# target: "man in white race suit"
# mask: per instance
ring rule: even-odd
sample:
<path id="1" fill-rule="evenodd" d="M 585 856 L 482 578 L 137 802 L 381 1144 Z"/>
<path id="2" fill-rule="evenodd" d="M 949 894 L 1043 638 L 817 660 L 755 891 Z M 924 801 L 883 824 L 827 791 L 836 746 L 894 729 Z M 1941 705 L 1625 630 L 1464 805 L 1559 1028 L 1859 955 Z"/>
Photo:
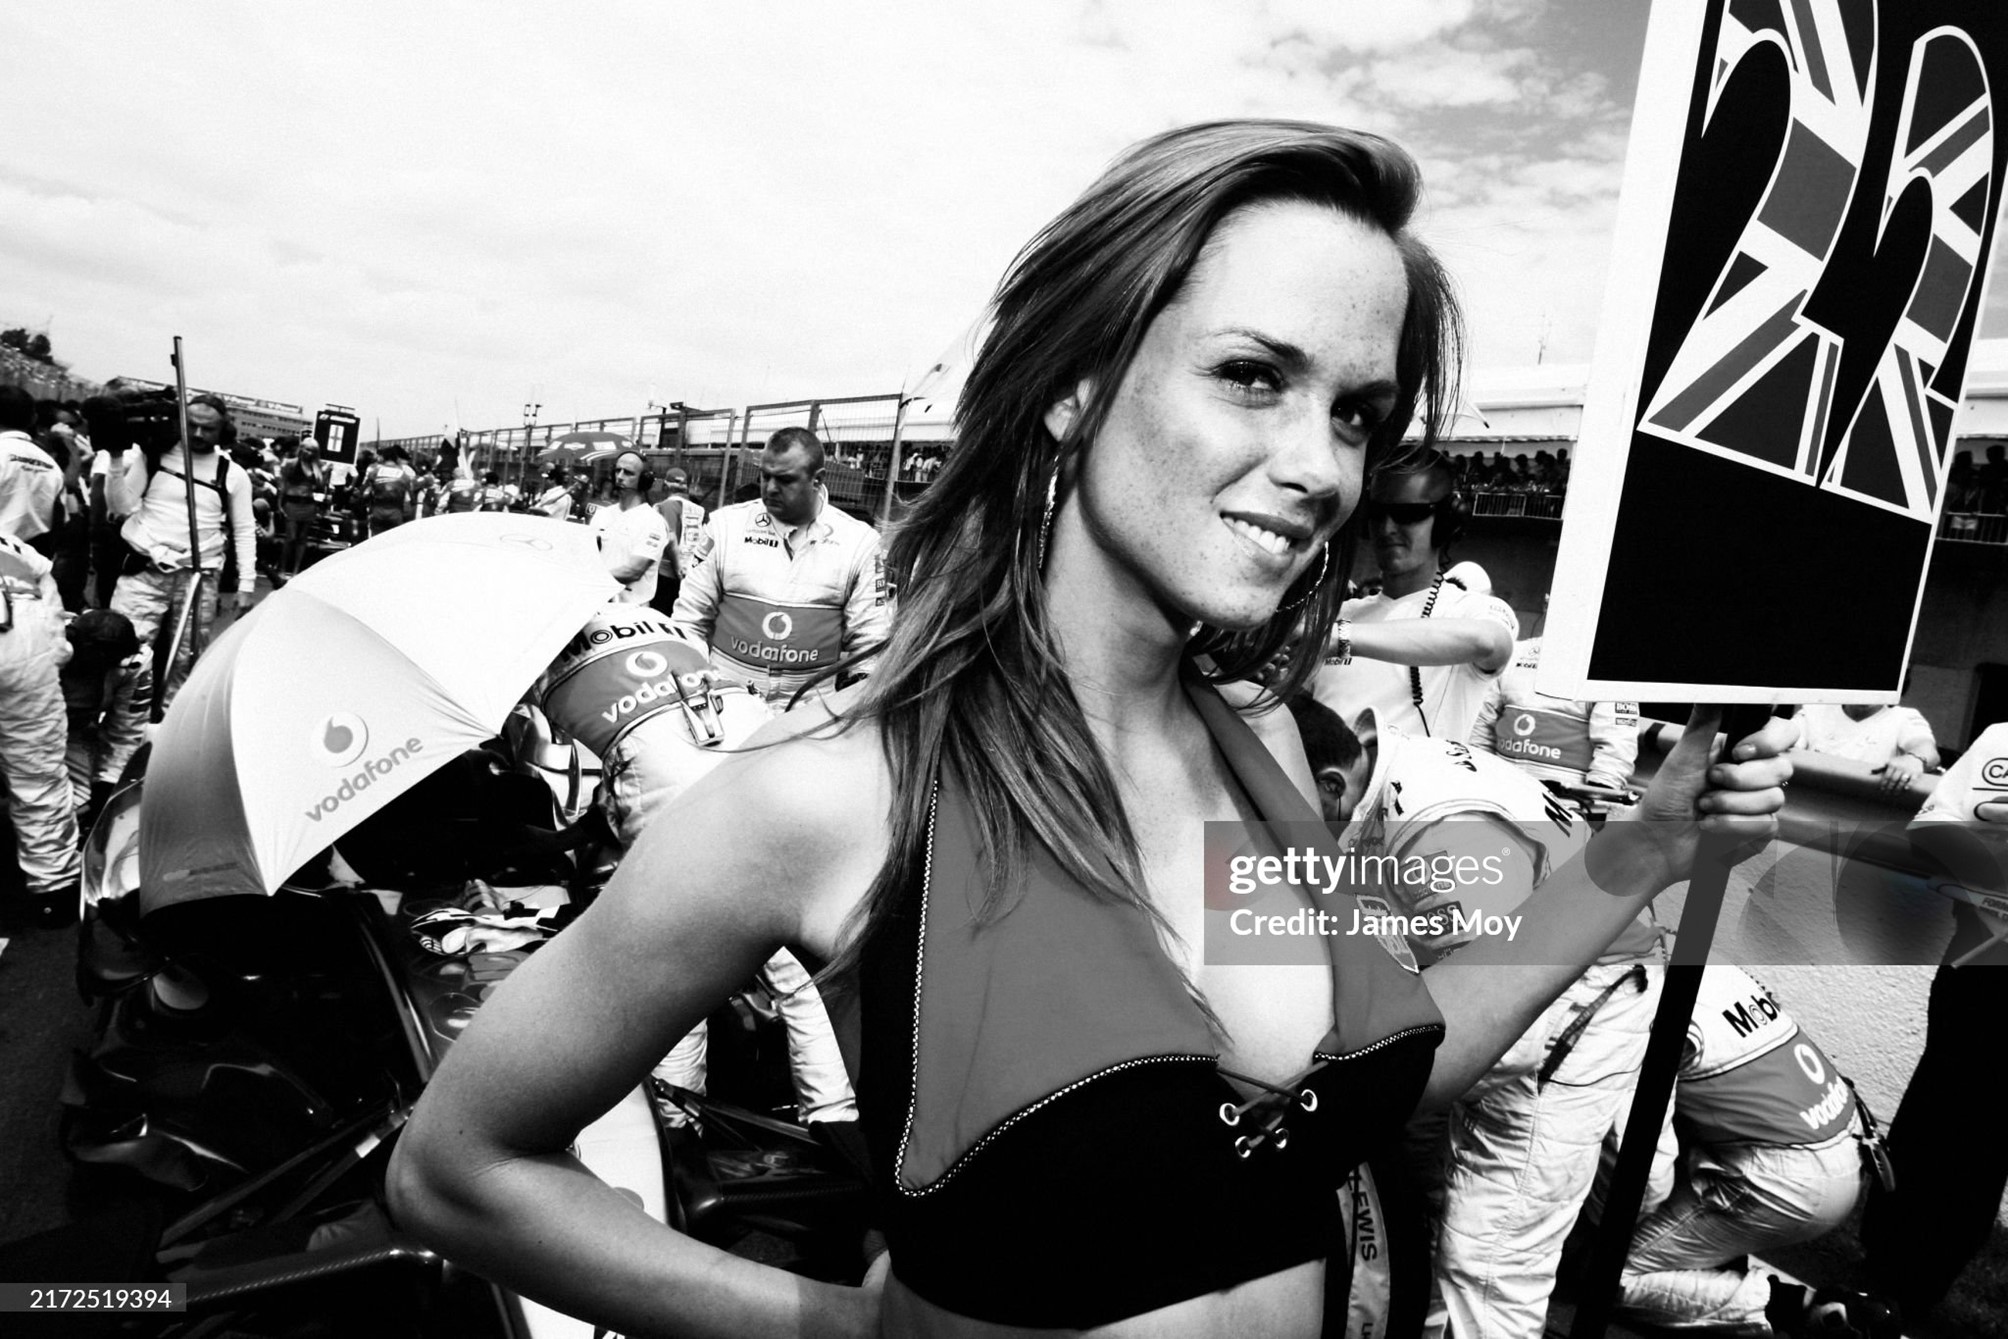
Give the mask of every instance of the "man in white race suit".
<path id="1" fill-rule="evenodd" d="M 771 436 L 760 458 L 762 499 L 719 508 L 708 519 L 695 564 L 684 579 L 672 618 L 679 629 L 708 647 L 713 668 L 769 697 L 786 700 L 830 665 L 883 643 L 889 629 L 890 615 L 878 532 L 832 505 L 823 482 L 825 450 L 816 435 L 802 428 L 784 428 Z"/>

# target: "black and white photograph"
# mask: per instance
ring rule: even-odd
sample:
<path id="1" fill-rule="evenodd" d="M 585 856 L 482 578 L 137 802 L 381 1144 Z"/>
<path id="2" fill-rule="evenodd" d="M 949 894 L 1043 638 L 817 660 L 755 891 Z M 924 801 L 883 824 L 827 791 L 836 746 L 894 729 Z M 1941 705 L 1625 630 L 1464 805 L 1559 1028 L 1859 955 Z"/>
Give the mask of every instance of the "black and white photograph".
<path id="1" fill-rule="evenodd" d="M 577 6 L 102 2 L 0 14 L 10 108 L 0 138 L 0 1333 L 199 1339 L 581 1339 L 698 1336 L 1993 1339 L 2008 1334 L 2008 1153 L 1984 1093 L 2008 1007 L 2008 285 L 1999 283 L 2008 15 L 1989 0 L 1021 0 Z"/>

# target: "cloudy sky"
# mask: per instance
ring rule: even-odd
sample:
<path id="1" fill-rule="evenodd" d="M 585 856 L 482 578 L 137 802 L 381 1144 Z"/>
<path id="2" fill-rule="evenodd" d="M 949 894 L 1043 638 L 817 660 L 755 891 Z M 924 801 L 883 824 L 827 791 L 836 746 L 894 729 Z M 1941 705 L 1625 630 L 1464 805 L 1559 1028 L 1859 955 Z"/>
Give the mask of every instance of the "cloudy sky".
<path id="1" fill-rule="evenodd" d="M 525 400 L 541 401 L 545 423 L 637 413 L 650 401 L 718 405 L 899 390 L 973 321 L 1015 250 L 1128 142 L 1186 120 L 1286 114 L 1389 132 L 1418 153 L 1431 186 L 1423 230 L 1462 281 L 1478 368 L 1590 358 L 1644 28 L 1644 5 L 1593 0 L 1033 0 L 692 4 L 100 4 L 79 0 L 0 13 L 0 48 L 10 53 L 6 126 L 0 133 L 0 325 L 43 329 L 79 375 L 168 377 L 169 336 L 183 335 L 195 383 L 302 404 L 346 403 L 387 436 L 519 424 Z"/>

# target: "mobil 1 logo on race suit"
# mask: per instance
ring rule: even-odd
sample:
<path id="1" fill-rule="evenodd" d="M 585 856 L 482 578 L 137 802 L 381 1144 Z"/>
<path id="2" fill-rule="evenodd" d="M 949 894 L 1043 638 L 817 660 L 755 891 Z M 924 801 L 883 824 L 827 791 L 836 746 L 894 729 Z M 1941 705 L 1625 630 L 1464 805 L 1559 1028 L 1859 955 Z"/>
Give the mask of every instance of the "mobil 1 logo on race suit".
<path id="1" fill-rule="evenodd" d="M 604 608 L 568 644 L 552 665 L 542 703 L 549 720 L 603 758 L 642 720 L 706 694 L 705 659 L 660 613 L 642 605 L 617 605 Z"/>
<path id="2" fill-rule="evenodd" d="M 842 647 L 843 611 L 838 607 L 772 602 L 737 593 L 727 595 L 720 606 L 712 644 L 713 653 L 751 672 L 811 673 L 836 663 Z"/>

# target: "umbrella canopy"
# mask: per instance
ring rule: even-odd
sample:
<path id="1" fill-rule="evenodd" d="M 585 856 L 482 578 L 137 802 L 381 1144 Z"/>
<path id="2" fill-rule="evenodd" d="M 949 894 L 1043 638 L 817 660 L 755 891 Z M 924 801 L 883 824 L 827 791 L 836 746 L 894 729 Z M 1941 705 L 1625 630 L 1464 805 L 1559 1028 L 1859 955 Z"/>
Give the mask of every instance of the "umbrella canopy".
<path id="1" fill-rule="evenodd" d="M 619 592 L 585 527 L 502 513 L 458 513 L 408 523 L 314 565 L 232 627 L 199 660 L 155 738 L 140 829 L 142 909 L 225 894 L 274 891 L 300 865 L 462 752 L 496 736 L 512 706 L 598 607 Z"/>
<path id="2" fill-rule="evenodd" d="M 569 462 L 588 463 L 613 456 L 622 451 L 634 449 L 631 439 L 619 433 L 599 430 L 569 432 L 554 439 L 536 457 L 537 462 L 549 464 L 562 459 Z"/>

